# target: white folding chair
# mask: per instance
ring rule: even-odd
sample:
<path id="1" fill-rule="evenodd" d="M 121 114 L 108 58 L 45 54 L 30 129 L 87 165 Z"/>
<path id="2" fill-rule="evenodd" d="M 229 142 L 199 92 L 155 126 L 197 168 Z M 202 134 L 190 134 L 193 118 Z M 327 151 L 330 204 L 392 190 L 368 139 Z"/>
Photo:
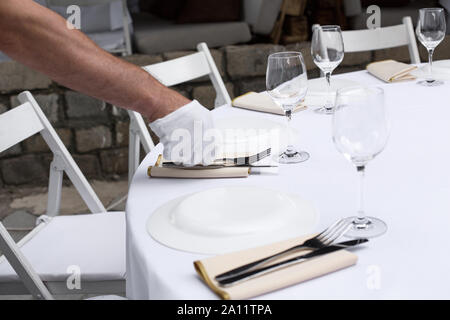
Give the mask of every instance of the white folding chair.
<path id="1" fill-rule="evenodd" d="M 215 108 L 227 104 L 231 104 L 231 99 L 227 91 L 224 83 L 217 68 L 206 43 L 200 43 L 197 47 L 198 52 L 187 56 L 143 67 L 149 73 L 164 85 L 170 87 L 208 75 L 216 92 Z M 140 155 L 140 144 L 142 143 L 145 152 L 149 154 L 154 145 L 142 116 L 138 113 L 133 111 L 128 111 L 130 118 L 129 151 L 129 180 L 130 182 L 139 165 Z"/>
<path id="2" fill-rule="evenodd" d="M 50 170 L 47 213 L 39 218 L 37 227 L 16 244 L 0 222 L 0 249 L 4 255 L 0 259 L 0 295 L 32 294 L 37 299 L 52 299 L 52 294 L 100 293 L 104 294 L 125 292 L 125 212 L 112 212 L 108 213 L 31 94 L 23 91 L 19 96 L 20 106 L 0 115 L 0 152 L 39 132 L 54 155 Z M 97 213 L 69 216 L 58 216 L 61 201 L 62 179 L 65 172 L 92 213 Z"/>
<path id="3" fill-rule="evenodd" d="M 124 45 L 122 47 L 111 49 L 108 48 L 108 42 L 112 41 L 115 37 L 115 32 L 110 30 L 105 30 L 100 33 L 96 33 L 92 34 L 87 33 L 88 36 L 91 36 L 94 42 L 98 42 L 98 45 L 102 47 L 106 50 L 112 53 L 119 53 L 124 56 L 132 54 L 131 35 L 130 36 L 129 14 L 126 0 L 44 0 L 47 7 L 67 7 L 73 5 L 77 5 L 86 7 L 105 4 L 110 4 L 114 2 L 121 1 L 122 3 L 122 19 L 123 27 L 121 31 L 122 36 Z"/>
<path id="4" fill-rule="evenodd" d="M 343 31 L 344 48 L 345 52 L 357 52 L 377 50 L 404 46 L 408 46 L 411 62 L 412 64 L 420 64 L 420 58 L 412 22 L 411 17 L 404 17 L 402 20 L 403 23 L 399 25 L 372 29 L 361 30 Z"/>

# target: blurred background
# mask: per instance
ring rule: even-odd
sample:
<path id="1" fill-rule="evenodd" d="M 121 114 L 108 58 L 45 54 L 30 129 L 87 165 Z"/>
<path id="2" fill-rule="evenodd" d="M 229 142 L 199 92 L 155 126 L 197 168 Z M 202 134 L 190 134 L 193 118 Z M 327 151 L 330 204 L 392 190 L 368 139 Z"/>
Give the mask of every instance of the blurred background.
<path id="1" fill-rule="evenodd" d="M 309 78 L 319 77 L 319 72 L 311 59 L 310 50 L 311 28 L 313 24 L 340 24 L 344 30 L 364 29 L 369 15 L 365 12 L 368 6 L 374 4 L 381 6 L 381 26 L 400 24 L 404 16 L 411 16 L 416 23 L 419 8 L 442 6 L 450 11 L 450 0 L 241 0 L 74 0 L 70 3 L 81 7 L 81 30 L 104 49 L 138 66 L 142 66 L 176 58 L 194 52 L 199 41 L 207 43 L 232 98 L 247 92 L 265 90 L 265 76 L 267 56 L 273 52 L 287 50 L 301 51 L 305 57 Z M 93 183 L 94 188 L 105 204 L 114 207 L 127 191 L 128 143 L 129 118 L 126 112 L 97 100 L 62 87 L 45 76 L 11 60 L 0 52 L 0 114 L 18 105 L 17 94 L 24 90 L 31 91 L 82 170 Z M 35 136 L 0 154 L 0 217 L 10 229 L 19 233 L 34 225 L 35 216 L 44 213 L 46 205 L 46 190 L 51 154 L 40 136 Z M 368 63 L 389 58 L 409 63 L 409 53 L 406 47 L 370 52 L 347 54 L 336 73 L 363 70 Z M 215 92 L 209 81 L 202 78 L 173 88 L 189 98 L 198 100 L 208 108 L 214 105 Z M 83 212 L 84 204 L 67 182 L 63 191 L 62 213 Z M 35 0 L 66 18 L 68 18 L 66 1 L 51 0 Z M 436 50 L 435 59 L 450 59 L 450 34 Z M 427 60 L 427 53 L 419 43 L 422 62 Z"/>

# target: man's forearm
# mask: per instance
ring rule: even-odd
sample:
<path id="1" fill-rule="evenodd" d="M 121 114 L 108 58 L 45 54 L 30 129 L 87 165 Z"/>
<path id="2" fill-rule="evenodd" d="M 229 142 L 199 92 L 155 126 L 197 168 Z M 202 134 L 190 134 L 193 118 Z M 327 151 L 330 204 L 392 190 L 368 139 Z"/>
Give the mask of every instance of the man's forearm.
<path id="1" fill-rule="evenodd" d="M 0 0 L 0 49 L 12 58 L 26 65 L 47 75 L 55 81 L 65 86 L 121 107 L 137 111 L 148 117 L 151 121 L 164 116 L 189 102 L 189 100 L 162 85 L 142 69 L 113 56 L 100 48 L 78 30 L 67 28 L 66 21 L 60 16 L 30 0 Z"/>

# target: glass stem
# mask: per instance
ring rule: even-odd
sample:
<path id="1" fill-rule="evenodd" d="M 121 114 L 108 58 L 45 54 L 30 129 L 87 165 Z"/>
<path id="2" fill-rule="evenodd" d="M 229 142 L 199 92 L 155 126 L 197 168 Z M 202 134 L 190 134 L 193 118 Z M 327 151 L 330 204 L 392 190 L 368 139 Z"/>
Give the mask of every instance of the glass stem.
<path id="1" fill-rule="evenodd" d="M 326 103 L 325 108 L 330 109 L 332 109 L 332 104 L 330 95 L 331 89 L 331 72 L 326 72 L 325 75 L 327 83 L 327 99 Z"/>
<path id="2" fill-rule="evenodd" d="M 361 166 L 357 166 L 357 170 L 359 175 L 359 199 L 358 204 L 357 221 L 355 221 L 356 224 L 365 225 L 368 221 L 365 214 L 364 205 L 364 190 L 365 166 L 363 165 Z"/>
<path id="3" fill-rule="evenodd" d="M 433 77 L 432 70 L 433 62 L 432 64 L 433 59 L 434 49 L 430 49 L 428 50 L 429 56 L 429 77 L 428 81 L 433 81 Z"/>
<path id="4" fill-rule="evenodd" d="M 292 114 L 292 110 L 286 110 L 287 123 L 288 139 L 288 144 L 286 152 L 286 154 L 293 154 L 294 152 L 293 141 L 291 130 L 291 124 Z"/>

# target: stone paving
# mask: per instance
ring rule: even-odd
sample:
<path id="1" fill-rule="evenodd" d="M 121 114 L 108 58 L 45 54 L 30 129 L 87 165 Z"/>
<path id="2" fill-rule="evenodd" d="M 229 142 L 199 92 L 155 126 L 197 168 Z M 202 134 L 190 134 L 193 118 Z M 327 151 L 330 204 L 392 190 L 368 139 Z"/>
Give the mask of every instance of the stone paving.
<path id="1" fill-rule="evenodd" d="M 47 187 L 16 187 L 14 188 L 5 188 L 1 189 L 0 198 L 0 218 L 5 225 L 15 229 L 28 228 L 33 225 L 36 218 L 46 212 L 47 200 Z M 106 208 L 127 194 L 128 184 L 127 180 L 122 179 L 117 181 L 103 181 L 97 180 L 91 181 L 91 185 Z M 74 187 L 71 185 L 64 185 L 62 191 L 61 214 L 65 215 L 81 213 L 89 213 L 88 209 Z M 125 202 L 124 202 L 112 209 L 116 211 L 124 210 Z"/>

